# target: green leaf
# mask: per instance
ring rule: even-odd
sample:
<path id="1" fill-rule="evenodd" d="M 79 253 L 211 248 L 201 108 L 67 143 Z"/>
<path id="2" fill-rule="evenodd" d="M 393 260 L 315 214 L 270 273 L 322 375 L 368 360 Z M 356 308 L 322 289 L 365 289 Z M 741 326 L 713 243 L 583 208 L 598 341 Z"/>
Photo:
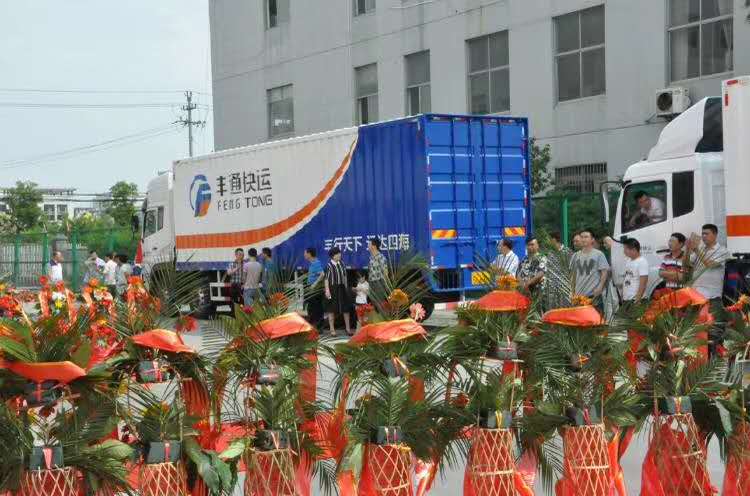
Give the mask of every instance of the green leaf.
<path id="1" fill-rule="evenodd" d="M 236 459 L 242 456 L 246 451 L 250 443 L 249 439 L 245 438 L 240 438 L 235 440 L 219 455 L 221 459 L 226 460 Z"/>
<path id="2" fill-rule="evenodd" d="M 85 369 L 88 365 L 90 361 L 92 350 L 92 345 L 87 341 L 83 341 L 78 347 L 71 355 L 71 361 L 80 367 Z"/>
<path id="3" fill-rule="evenodd" d="M 15 340 L 7 337 L 0 337 L 0 350 L 2 350 L 6 356 L 22 362 L 35 362 L 36 358 L 34 352 L 27 347 Z"/>
<path id="4" fill-rule="evenodd" d="M 733 429 L 732 422 L 732 417 L 730 413 L 727 409 L 721 402 L 718 401 L 715 403 L 718 411 L 722 426 L 724 430 L 727 435 L 731 434 Z"/>

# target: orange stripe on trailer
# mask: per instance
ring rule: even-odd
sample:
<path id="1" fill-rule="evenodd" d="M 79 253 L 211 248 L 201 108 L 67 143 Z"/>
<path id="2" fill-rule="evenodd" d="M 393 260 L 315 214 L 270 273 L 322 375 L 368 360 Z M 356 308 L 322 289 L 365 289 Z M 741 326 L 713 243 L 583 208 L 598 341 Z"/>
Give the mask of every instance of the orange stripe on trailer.
<path id="1" fill-rule="evenodd" d="M 357 141 L 355 140 L 350 147 L 350 149 L 332 178 L 327 182 L 323 188 L 312 200 L 290 216 L 276 223 L 266 227 L 231 233 L 181 235 L 176 237 L 176 248 L 181 249 L 192 249 L 230 247 L 254 244 L 276 237 L 293 228 L 304 221 L 326 202 L 335 189 L 339 181 L 348 170 L 353 152 Z"/>
<path id="2" fill-rule="evenodd" d="M 741 237 L 750 236 L 750 215 L 728 215 L 726 219 L 726 223 L 727 235 L 730 236 Z"/>
<path id="3" fill-rule="evenodd" d="M 457 237 L 457 230 L 432 230 L 432 239 L 452 239 Z"/>
<path id="4" fill-rule="evenodd" d="M 504 235 L 508 237 L 521 237 L 525 236 L 525 228 L 521 227 L 508 227 L 504 228 Z"/>

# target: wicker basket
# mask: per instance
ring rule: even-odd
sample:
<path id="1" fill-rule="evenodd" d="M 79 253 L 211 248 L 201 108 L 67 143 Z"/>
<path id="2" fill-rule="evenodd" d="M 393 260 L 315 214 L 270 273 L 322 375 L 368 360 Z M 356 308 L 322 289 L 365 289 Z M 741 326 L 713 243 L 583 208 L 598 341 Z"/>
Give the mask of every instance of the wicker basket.
<path id="1" fill-rule="evenodd" d="M 604 426 L 601 424 L 570 427 L 565 428 L 563 436 L 565 476 L 571 486 L 579 496 L 609 496 L 613 483 L 609 463 L 609 459 Z"/>
<path id="2" fill-rule="evenodd" d="M 706 455 L 692 414 L 662 415 L 655 417 L 654 426 L 652 433 L 651 447 L 654 451 L 654 461 L 657 473 L 665 494 L 672 496 L 708 496 L 712 494 L 706 466 Z"/>
<path id="3" fill-rule="evenodd" d="M 143 496 L 187 496 L 188 492 L 187 487 L 187 477 L 185 468 L 182 462 L 173 463 L 169 463 L 147 464 L 143 465 L 140 480 L 140 494 Z"/>
<path id="4" fill-rule="evenodd" d="M 369 472 L 369 476 L 373 489 L 378 496 L 412 496 L 411 464 L 411 450 L 403 445 L 381 445 L 371 444 L 367 446 L 364 464 Z"/>
<path id="5" fill-rule="evenodd" d="M 479 429 L 475 429 L 467 465 L 468 474 L 476 496 L 513 496 L 517 494 L 514 481 L 516 468 L 513 450 L 513 432 L 509 429 Z"/>
<path id="6" fill-rule="evenodd" d="M 24 473 L 21 482 L 21 486 L 17 496 L 76 496 L 79 491 L 79 485 L 76 471 L 71 467 L 60 468 L 40 470 L 29 470 Z"/>
<path id="7" fill-rule="evenodd" d="M 295 472 L 292 451 L 287 448 L 265 451 L 251 451 L 246 458 L 247 471 L 244 486 L 244 496 L 296 496 L 295 487 Z"/>

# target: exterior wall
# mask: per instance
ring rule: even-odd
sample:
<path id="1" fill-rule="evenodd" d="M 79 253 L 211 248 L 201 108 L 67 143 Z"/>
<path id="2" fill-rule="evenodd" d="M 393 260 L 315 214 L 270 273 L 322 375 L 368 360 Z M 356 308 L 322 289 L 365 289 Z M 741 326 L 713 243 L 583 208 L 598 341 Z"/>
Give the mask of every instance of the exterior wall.
<path id="1" fill-rule="evenodd" d="M 375 13 L 352 17 L 352 0 L 329 0 L 322 2 L 291 0 L 291 22 L 265 30 L 262 0 L 215 0 L 210 3 L 212 48 L 215 145 L 217 150 L 268 141 L 267 89 L 293 83 L 295 136 L 353 125 L 355 117 L 353 67 L 378 62 L 380 120 L 387 120 L 405 115 L 404 55 L 430 49 L 432 112 L 468 114 L 466 39 L 510 29 L 510 115 L 529 116 L 532 135 L 551 145 L 554 167 L 606 161 L 610 178 L 621 176 L 627 166 L 647 155 L 665 122 L 654 117 L 656 91 L 669 86 L 667 1 L 661 0 L 438 0 L 430 2 L 378 0 Z M 557 103 L 553 17 L 601 4 L 605 4 L 606 95 Z M 750 11 L 743 0 L 734 0 L 734 75 L 750 74 L 750 52 L 742 48 L 750 45 L 750 25 L 745 19 Z M 719 93 L 724 74 L 678 84 L 689 88 L 693 101 Z"/>

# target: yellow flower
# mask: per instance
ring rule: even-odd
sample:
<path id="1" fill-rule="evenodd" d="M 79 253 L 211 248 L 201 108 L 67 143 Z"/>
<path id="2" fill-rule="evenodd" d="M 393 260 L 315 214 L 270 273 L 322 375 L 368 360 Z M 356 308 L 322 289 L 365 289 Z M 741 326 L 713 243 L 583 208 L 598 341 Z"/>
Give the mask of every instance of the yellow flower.
<path id="1" fill-rule="evenodd" d="M 395 307 L 404 307 L 408 305 L 409 301 L 409 297 L 403 290 L 399 289 L 395 289 L 388 298 L 388 302 Z"/>
<path id="2" fill-rule="evenodd" d="M 63 301 L 61 300 L 55 300 L 54 304 L 55 306 L 55 308 L 60 309 L 63 307 Z"/>
<path id="3" fill-rule="evenodd" d="M 501 276 L 497 277 L 496 282 L 498 289 L 505 290 L 512 290 L 516 289 L 518 285 L 518 281 L 514 276 L 509 274 L 506 274 Z"/>
<path id="4" fill-rule="evenodd" d="M 580 295 L 576 295 L 572 298 L 571 302 L 574 307 L 583 306 L 587 306 L 592 304 L 592 300 L 589 298 L 585 296 Z"/>

